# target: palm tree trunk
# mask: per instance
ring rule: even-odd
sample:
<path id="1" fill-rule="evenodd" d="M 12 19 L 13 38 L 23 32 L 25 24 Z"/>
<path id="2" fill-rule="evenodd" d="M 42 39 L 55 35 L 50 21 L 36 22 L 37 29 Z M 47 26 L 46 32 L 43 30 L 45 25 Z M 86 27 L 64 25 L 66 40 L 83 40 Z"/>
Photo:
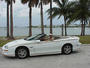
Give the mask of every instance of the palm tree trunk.
<path id="1" fill-rule="evenodd" d="M 85 30 L 86 22 L 88 21 L 84 21 L 84 37 L 85 35 Z"/>
<path id="2" fill-rule="evenodd" d="M 66 17 L 64 16 L 65 28 L 65 36 L 67 36 L 67 26 L 66 21 Z"/>
<path id="3" fill-rule="evenodd" d="M 11 33 L 10 31 L 11 35 L 10 38 L 13 39 L 14 39 L 13 34 L 13 5 L 12 0 L 11 0 L 10 9 L 10 23 L 11 23 L 10 27 Z"/>
<path id="4" fill-rule="evenodd" d="M 29 37 L 32 36 L 32 7 L 30 5 L 29 12 Z"/>
<path id="5" fill-rule="evenodd" d="M 50 34 L 50 39 L 52 39 L 52 33 L 53 35 L 52 26 L 52 0 L 50 0 L 50 32 L 51 36 Z"/>
<path id="6" fill-rule="evenodd" d="M 83 21 L 80 23 L 82 23 L 81 26 L 81 37 L 83 34 L 82 33 L 83 29 L 82 31 L 83 27 Z"/>
<path id="7" fill-rule="evenodd" d="M 43 16 L 43 5 L 42 0 L 41 1 L 41 32 L 43 35 L 44 31 L 44 27 Z"/>
<path id="8" fill-rule="evenodd" d="M 89 28 L 90 26 L 90 18 L 89 20 Z"/>
<path id="9" fill-rule="evenodd" d="M 83 32 L 84 30 L 84 24 L 82 19 L 81 24 L 82 22 L 81 27 L 81 36 L 85 35 L 84 34 Z"/>
<path id="10" fill-rule="evenodd" d="M 63 30 L 63 23 L 62 26 L 62 37 L 64 35 Z"/>
<path id="11" fill-rule="evenodd" d="M 7 3 L 7 38 L 9 38 L 9 3 Z"/>

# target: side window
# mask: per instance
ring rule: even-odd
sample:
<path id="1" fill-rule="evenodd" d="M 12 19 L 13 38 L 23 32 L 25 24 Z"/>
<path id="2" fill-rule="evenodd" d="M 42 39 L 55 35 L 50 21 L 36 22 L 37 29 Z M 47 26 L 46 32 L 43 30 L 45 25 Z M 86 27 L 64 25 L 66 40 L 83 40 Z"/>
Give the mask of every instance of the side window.
<path id="1" fill-rule="evenodd" d="M 49 37 L 47 36 L 43 36 L 45 37 L 40 38 L 40 41 L 48 41 L 49 39 Z"/>
<path id="2" fill-rule="evenodd" d="M 41 37 L 40 40 L 41 41 L 45 41 L 45 37 Z"/>

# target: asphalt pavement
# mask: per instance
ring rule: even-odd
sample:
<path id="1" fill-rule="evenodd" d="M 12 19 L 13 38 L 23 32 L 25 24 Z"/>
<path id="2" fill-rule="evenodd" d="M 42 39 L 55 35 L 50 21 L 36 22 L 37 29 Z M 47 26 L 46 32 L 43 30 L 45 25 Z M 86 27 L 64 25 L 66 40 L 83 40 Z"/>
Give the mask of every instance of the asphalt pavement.
<path id="1" fill-rule="evenodd" d="M 82 45 L 80 49 L 81 50 L 76 51 L 69 55 L 64 55 L 60 54 L 54 55 L 41 56 L 29 57 L 25 59 L 19 59 L 12 57 L 6 57 L 1 54 L 1 50 L 0 53 L 0 68 L 90 68 L 90 45 Z"/>

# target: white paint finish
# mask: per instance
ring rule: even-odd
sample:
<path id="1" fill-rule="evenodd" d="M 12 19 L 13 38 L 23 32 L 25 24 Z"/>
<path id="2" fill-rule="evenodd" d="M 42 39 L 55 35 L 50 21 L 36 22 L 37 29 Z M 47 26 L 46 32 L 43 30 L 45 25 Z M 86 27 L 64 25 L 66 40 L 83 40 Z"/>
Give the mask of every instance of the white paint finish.
<path id="1" fill-rule="evenodd" d="M 15 51 L 17 47 L 21 46 L 25 46 L 29 49 L 30 53 L 30 56 L 38 55 L 51 54 L 61 53 L 61 50 L 64 45 L 68 43 L 69 43 L 73 45 L 73 50 L 77 50 L 78 49 L 80 45 L 79 38 L 77 37 L 66 37 L 68 38 L 63 38 L 51 41 L 41 41 L 39 40 L 27 41 L 23 39 L 13 41 L 8 43 L 2 47 L 3 52 L 1 52 L 5 55 L 10 56 L 15 56 Z M 8 52 L 3 51 L 6 50 L 5 46 L 9 47 L 8 48 Z"/>
<path id="2" fill-rule="evenodd" d="M 61 46 L 60 48 L 60 43 L 56 44 L 58 43 L 54 41 L 43 41 L 39 43 L 37 43 L 33 46 L 34 47 L 30 49 L 33 49 L 33 52 L 31 52 L 31 55 L 37 55 L 46 54 L 50 54 L 51 53 L 52 54 L 57 52 L 60 53 L 61 49 L 60 51 Z"/>

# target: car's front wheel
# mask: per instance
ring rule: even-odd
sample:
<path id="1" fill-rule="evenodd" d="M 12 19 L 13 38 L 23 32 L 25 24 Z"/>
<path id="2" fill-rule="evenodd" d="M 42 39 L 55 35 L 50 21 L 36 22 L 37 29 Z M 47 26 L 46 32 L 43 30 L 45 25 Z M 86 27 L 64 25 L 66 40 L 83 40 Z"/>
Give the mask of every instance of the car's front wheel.
<path id="1" fill-rule="evenodd" d="M 19 47 L 16 51 L 16 57 L 20 58 L 18 59 L 23 59 L 28 57 L 28 50 L 27 49 L 23 47 Z"/>
<path id="2" fill-rule="evenodd" d="M 68 45 L 64 45 L 62 49 L 62 53 L 67 55 L 71 53 L 72 53 L 72 46 L 67 44 Z"/>

